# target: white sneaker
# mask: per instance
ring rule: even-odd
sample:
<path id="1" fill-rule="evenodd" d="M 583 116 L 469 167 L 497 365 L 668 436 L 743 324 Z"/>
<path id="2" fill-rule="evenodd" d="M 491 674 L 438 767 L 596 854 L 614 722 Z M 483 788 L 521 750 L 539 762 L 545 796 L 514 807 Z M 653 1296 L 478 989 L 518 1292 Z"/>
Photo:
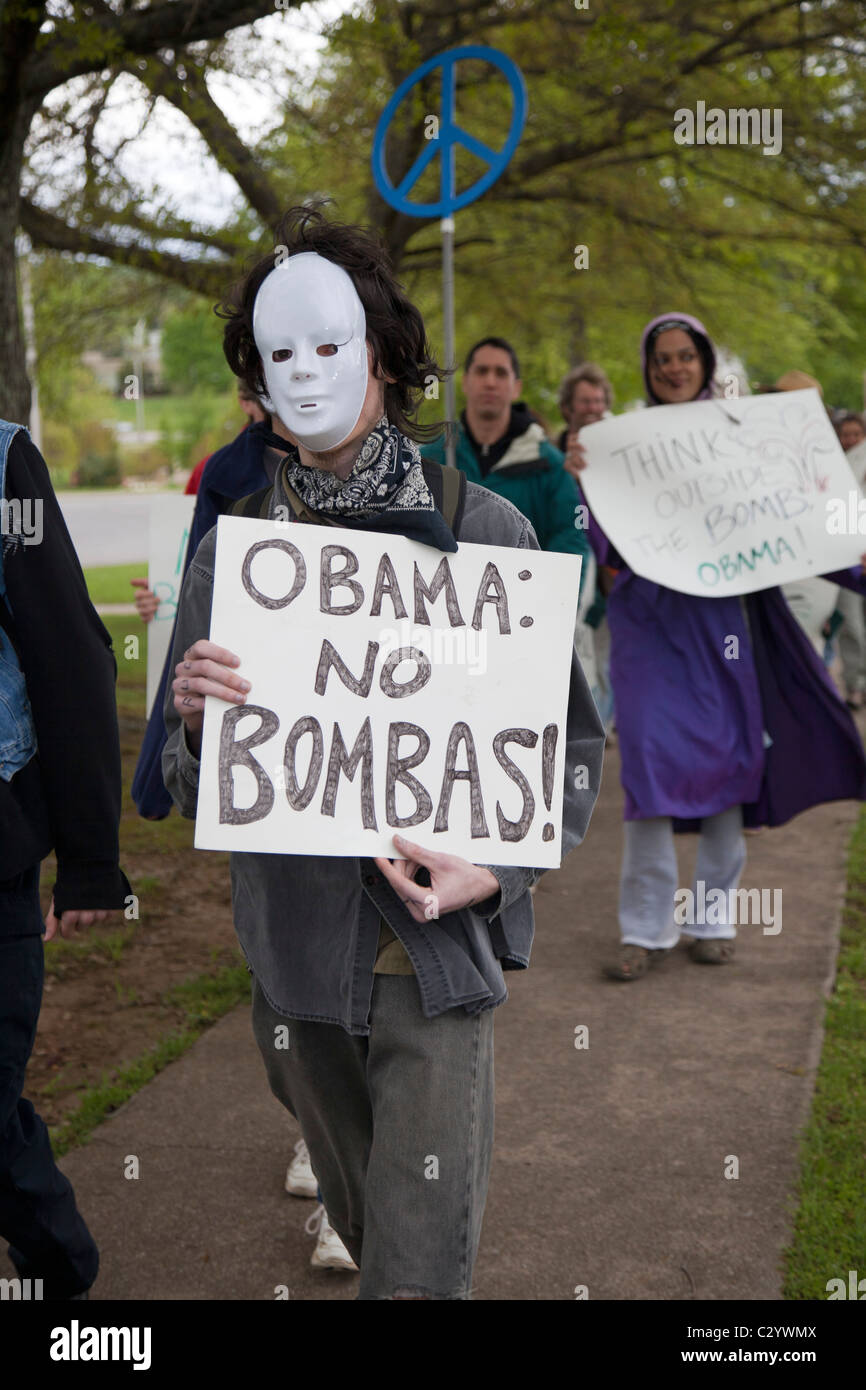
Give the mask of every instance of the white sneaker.
<path id="1" fill-rule="evenodd" d="M 330 1225 L 324 1205 L 320 1204 L 304 1225 L 307 1234 L 318 1234 L 317 1242 L 310 1261 L 312 1267 L 320 1269 L 337 1269 L 354 1272 L 359 1272 L 348 1251 L 337 1234 Z"/>
<path id="2" fill-rule="evenodd" d="M 295 1196 L 312 1198 L 317 1196 L 318 1185 L 310 1163 L 309 1153 L 305 1142 L 302 1137 L 295 1145 L 295 1157 L 288 1166 L 285 1182 L 285 1189 L 287 1193 Z"/>

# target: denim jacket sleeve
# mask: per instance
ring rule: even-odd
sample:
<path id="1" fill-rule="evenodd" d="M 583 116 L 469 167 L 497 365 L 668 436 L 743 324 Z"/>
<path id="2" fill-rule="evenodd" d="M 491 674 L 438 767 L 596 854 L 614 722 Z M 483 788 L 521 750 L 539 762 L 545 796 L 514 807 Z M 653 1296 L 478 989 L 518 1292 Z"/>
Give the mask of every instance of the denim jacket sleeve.
<path id="1" fill-rule="evenodd" d="M 186 727 L 175 709 L 172 685 L 175 667 L 183 658 L 183 654 L 196 640 L 208 637 L 210 632 L 216 538 L 216 526 L 203 539 L 189 567 L 181 590 L 164 707 L 165 724 L 168 736 L 162 755 L 162 768 L 165 785 L 182 815 L 188 818 L 196 817 L 200 761 L 190 750 L 186 737 Z"/>

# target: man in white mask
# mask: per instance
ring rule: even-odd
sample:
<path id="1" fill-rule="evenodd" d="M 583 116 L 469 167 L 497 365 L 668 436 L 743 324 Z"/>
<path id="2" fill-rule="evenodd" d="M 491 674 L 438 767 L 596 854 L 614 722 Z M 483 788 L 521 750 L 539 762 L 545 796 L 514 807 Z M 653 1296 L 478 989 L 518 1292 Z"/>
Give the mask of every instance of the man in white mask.
<path id="1" fill-rule="evenodd" d="M 369 379 L 365 311 L 349 275 L 340 267 L 311 251 L 290 257 L 267 276 L 255 299 L 252 328 L 260 355 L 269 398 L 279 419 L 299 444 L 302 462 L 309 462 L 309 454 L 332 451 L 344 443 L 354 432 L 365 404 Z"/>
<path id="2" fill-rule="evenodd" d="M 299 1121 L 331 1222 L 360 1268 L 360 1299 L 469 1299 L 490 1168 L 493 1125 L 493 1011 L 506 997 L 503 969 L 527 965 L 534 927 L 529 886 L 541 875 L 538 870 L 477 865 L 394 838 L 401 861 L 247 853 L 231 855 L 235 926 L 254 977 L 253 1026 L 273 1092 Z M 422 319 L 394 278 L 382 248 L 362 230 L 328 222 L 318 210 L 300 206 L 286 215 L 278 233 L 280 245 L 252 270 L 220 312 L 227 319 L 223 345 L 231 369 L 275 405 L 273 444 L 285 454 L 269 496 L 247 499 L 270 516 L 397 533 L 441 550 L 456 551 L 457 541 L 538 549 L 528 521 L 505 501 L 468 482 L 461 506 L 438 511 L 431 488 L 445 499 L 444 469 L 422 464 L 415 440 L 425 434 L 413 417 L 430 378 L 443 375 L 430 354 Z M 242 658 L 209 641 L 216 532 L 200 544 L 181 597 L 173 655 L 176 677 L 166 700 L 165 782 L 184 815 L 195 816 L 205 696 L 243 705 L 250 691 Z M 589 789 L 577 791 L 566 777 L 562 835 L 566 853 L 583 838 L 597 794 L 604 737 L 583 673 L 574 660 L 566 737 L 566 765 L 587 767 Z M 274 1048 L 275 1032 L 289 1026 L 289 1047 Z M 437 1182 L 428 1181 L 427 1156 L 437 1155 Z M 439 913 L 430 921 L 431 894 Z"/>

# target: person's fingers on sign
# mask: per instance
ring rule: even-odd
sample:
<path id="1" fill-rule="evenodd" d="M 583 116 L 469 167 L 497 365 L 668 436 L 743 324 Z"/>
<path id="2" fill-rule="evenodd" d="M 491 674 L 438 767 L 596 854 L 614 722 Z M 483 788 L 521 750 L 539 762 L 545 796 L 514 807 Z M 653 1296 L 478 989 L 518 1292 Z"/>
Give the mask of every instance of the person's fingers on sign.
<path id="1" fill-rule="evenodd" d="M 55 938 L 59 927 L 61 937 L 68 940 L 75 939 L 78 935 L 80 929 L 91 926 L 95 923 L 107 920 L 113 914 L 107 909 L 90 910 L 66 910 L 59 919 L 54 913 L 54 900 L 53 895 L 45 919 L 45 931 L 42 938 L 47 942 Z"/>
<path id="2" fill-rule="evenodd" d="M 147 579 L 141 578 L 130 580 L 131 585 L 138 590 L 135 597 L 134 603 L 139 616 L 146 624 L 152 620 L 160 603 L 159 597 L 149 588 Z"/>
<path id="3" fill-rule="evenodd" d="M 191 733 L 199 733 L 202 727 L 205 696 L 213 696 L 229 703 L 240 704 L 245 702 L 250 683 L 238 675 L 234 669 L 240 664 L 240 657 L 206 639 L 198 639 L 184 654 L 184 659 L 175 666 L 175 678 L 172 684 L 175 708 Z"/>
<path id="4" fill-rule="evenodd" d="M 438 917 L 483 901 L 500 891 L 500 884 L 491 870 L 473 864 L 455 855 L 427 850 L 395 834 L 393 842 L 398 851 L 407 857 L 397 861 L 381 858 L 375 860 L 380 871 L 416 921 L 434 920 Z M 430 878 L 429 887 L 414 882 L 420 868 L 427 868 Z"/>
<path id="5" fill-rule="evenodd" d="M 564 460 L 564 467 L 573 477 L 578 478 L 581 471 L 589 465 L 585 449 L 579 442 L 579 431 L 567 436 L 567 447 Z"/>

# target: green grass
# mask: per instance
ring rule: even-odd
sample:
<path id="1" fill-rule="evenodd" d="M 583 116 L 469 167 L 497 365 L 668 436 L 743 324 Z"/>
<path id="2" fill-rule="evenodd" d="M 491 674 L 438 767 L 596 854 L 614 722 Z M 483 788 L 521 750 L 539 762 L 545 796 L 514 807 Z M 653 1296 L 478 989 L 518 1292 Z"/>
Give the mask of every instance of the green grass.
<path id="1" fill-rule="evenodd" d="M 113 1079 L 106 1077 L 83 1093 L 78 1108 L 61 1124 L 50 1131 L 52 1146 L 57 1157 L 86 1141 L 107 1116 L 120 1107 L 170 1063 L 184 1054 L 206 1028 L 238 1004 L 250 999 L 250 977 L 245 965 L 225 966 L 214 974 L 196 977 L 167 991 L 162 1000 L 168 1006 L 184 1008 L 184 1020 L 182 1026 L 132 1062 L 121 1068 Z"/>
<path id="2" fill-rule="evenodd" d="M 127 925 L 102 936 L 87 936 L 80 940 L 68 940 L 58 937 L 46 944 L 45 957 L 45 975 L 60 977 L 65 973 L 66 966 L 85 960 L 117 964 L 125 950 L 132 944 L 134 937 L 134 924 L 131 920 Z"/>
<path id="3" fill-rule="evenodd" d="M 859 1277 L 866 1277 L 866 1183 L 863 1176 L 866 1151 L 866 813 L 863 809 L 852 836 L 835 992 L 826 1005 L 825 1034 L 811 1117 L 802 1141 L 800 1183 L 793 1241 L 785 1255 L 784 1297 L 795 1300 L 827 1299 L 827 1281 L 841 1277 L 848 1284 L 848 1270 L 859 1270 Z"/>
<path id="4" fill-rule="evenodd" d="M 122 864 L 125 855 L 169 852 L 193 848 L 194 821 L 182 818 L 175 808 L 168 817 L 160 821 L 148 821 L 139 817 L 130 796 L 130 787 L 144 732 L 147 638 L 146 625 L 135 615 L 106 615 L 103 621 L 112 638 L 118 670 L 116 688 L 117 707 L 120 720 L 123 755 L 123 794 L 120 839 Z M 130 636 L 138 638 L 138 657 L 126 657 L 127 640 Z M 215 869 L 228 863 L 227 855 L 215 855 L 214 860 Z"/>
<path id="5" fill-rule="evenodd" d="M 132 578 L 146 577 L 148 565 L 140 563 L 124 565 L 95 567 L 84 570 L 84 574 L 91 600 L 94 605 L 123 603 L 128 604 L 133 603 L 136 592 L 129 583 Z"/>

